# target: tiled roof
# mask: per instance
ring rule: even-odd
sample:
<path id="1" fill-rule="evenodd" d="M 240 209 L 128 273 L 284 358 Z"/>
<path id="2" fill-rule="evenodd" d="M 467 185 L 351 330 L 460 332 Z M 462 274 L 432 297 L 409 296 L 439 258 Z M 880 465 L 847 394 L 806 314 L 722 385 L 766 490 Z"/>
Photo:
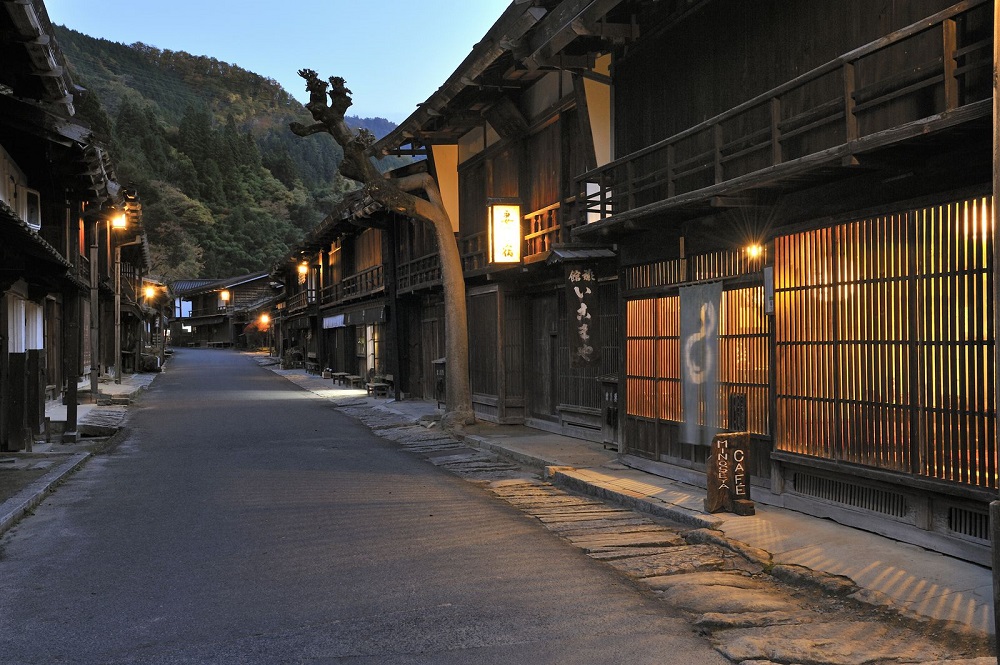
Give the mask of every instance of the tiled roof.
<path id="1" fill-rule="evenodd" d="M 33 254 L 57 264 L 68 269 L 74 266 L 54 247 L 45 240 L 35 231 L 28 226 L 4 201 L 0 200 L 0 239 L 11 237 L 26 243 L 35 250 Z"/>

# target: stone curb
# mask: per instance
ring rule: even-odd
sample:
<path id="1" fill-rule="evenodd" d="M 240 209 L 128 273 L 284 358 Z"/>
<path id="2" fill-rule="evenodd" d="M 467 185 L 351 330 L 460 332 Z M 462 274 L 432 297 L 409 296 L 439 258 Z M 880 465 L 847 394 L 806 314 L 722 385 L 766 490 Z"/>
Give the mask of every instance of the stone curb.
<path id="1" fill-rule="evenodd" d="M 528 454 L 512 451 L 490 441 L 485 437 L 478 435 L 457 435 L 452 432 L 452 436 L 479 449 L 483 449 L 510 459 L 522 465 L 542 469 L 546 467 L 548 463 Z"/>
<path id="2" fill-rule="evenodd" d="M 476 435 L 453 434 L 455 437 L 478 448 L 485 449 L 513 460 L 524 465 L 542 469 L 547 480 L 591 496 L 609 500 L 631 509 L 699 528 L 715 529 L 721 524 L 720 520 L 705 516 L 685 508 L 651 500 L 640 496 L 598 485 L 569 474 L 576 469 L 572 467 L 552 466 L 545 460 L 523 453 L 512 451 L 483 437 Z"/>
<path id="3" fill-rule="evenodd" d="M 609 500 L 634 510 L 675 521 L 682 524 L 698 528 L 715 529 L 721 522 L 682 507 L 653 501 L 646 498 L 595 484 L 567 473 L 570 469 L 563 467 L 551 467 L 546 467 L 546 477 L 553 483 L 596 497 Z"/>
<path id="4" fill-rule="evenodd" d="M 14 496 L 0 504 L 0 534 L 4 533 L 9 529 L 23 516 L 38 505 L 53 488 L 67 476 L 78 468 L 92 455 L 88 451 L 75 454 L 56 468 L 46 474 Z"/>

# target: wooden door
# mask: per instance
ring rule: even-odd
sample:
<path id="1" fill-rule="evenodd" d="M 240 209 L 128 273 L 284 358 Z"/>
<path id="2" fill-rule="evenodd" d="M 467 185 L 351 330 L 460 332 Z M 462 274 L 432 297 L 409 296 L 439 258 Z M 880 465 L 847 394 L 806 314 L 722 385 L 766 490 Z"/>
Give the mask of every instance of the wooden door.
<path id="1" fill-rule="evenodd" d="M 529 348 L 528 352 L 530 361 L 527 366 L 525 375 L 529 396 L 529 413 L 531 417 L 550 420 L 557 420 L 556 381 L 556 366 L 558 334 L 558 300 L 556 293 L 536 298 L 532 301 Z"/>

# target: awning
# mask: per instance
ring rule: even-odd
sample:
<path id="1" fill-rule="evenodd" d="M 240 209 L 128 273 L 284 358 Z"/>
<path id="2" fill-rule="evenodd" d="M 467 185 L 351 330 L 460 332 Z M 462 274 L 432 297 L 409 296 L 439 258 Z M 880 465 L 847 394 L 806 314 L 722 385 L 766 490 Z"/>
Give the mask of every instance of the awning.
<path id="1" fill-rule="evenodd" d="M 615 251 L 609 247 L 586 247 L 558 246 L 552 249 L 550 254 L 547 258 L 547 263 L 551 264 L 555 263 L 577 261 L 586 261 L 615 258 L 617 255 Z"/>
<path id="2" fill-rule="evenodd" d="M 332 329 L 346 326 L 345 318 L 345 314 L 336 314 L 338 315 L 326 316 L 323 320 L 323 329 Z"/>
<path id="3" fill-rule="evenodd" d="M 358 309 L 345 313 L 345 321 L 346 325 L 360 325 L 385 322 L 386 318 L 386 307 L 383 305 L 373 307 L 369 307 Z"/>
<path id="4" fill-rule="evenodd" d="M 334 314 L 325 314 L 322 319 L 322 329 L 330 329 L 358 325 L 362 325 L 385 322 L 387 318 L 387 306 L 382 303 L 377 305 L 372 305 Z"/>

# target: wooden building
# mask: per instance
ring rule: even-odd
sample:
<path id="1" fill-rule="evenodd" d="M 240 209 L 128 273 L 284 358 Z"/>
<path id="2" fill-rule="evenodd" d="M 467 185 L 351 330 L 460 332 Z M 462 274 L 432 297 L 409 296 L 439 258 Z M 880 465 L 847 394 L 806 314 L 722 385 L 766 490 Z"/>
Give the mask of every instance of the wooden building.
<path id="1" fill-rule="evenodd" d="M 120 248 L 125 275 L 139 275 L 148 269 L 137 196 L 118 185 L 108 154 L 95 139 L 86 123 L 77 119 L 75 103 L 83 92 L 69 77 L 42 0 L 0 3 L 0 156 L 0 404 L 0 450 L 18 450 L 30 447 L 33 437 L 41 431 L 45 399 L 60 397 L 69 405 L 65 437 L 75 437 L 79 380 L 89 374 L 95 391 L 99 373 L 114 366 L 114 321 L 106 312 L 114 310 L 115 248 Z M 121 232 L 137 239 L 126 242 L 110 229 L 112 216 L 131 223 L 131 229 Z"/>
<path id="2" fill-rule="evenodd" d="M 449 207 L 463 263 L 467 293 L 470 342 L 470 376 L 476 417 L 499 423 L 519 423 L 599 441 L 615 434 L 606 425 L 605 400 L 614 400 L 615 378 L 620 361 L 621 324 L 617 253 L 611 242 L 574 243 L 570 232 L 580 222 L 575 176 L 610 160 L 608 57 L 597 58 L 611 40 L 593 35 L 584 47 L 566 47 L 571 9 L 558 2 L 513 3 L 440 89 L 376 147 L 382 150 L 424 157 L 419 164 L 433 174 Z M 400 348 L 406 348 L 411 389 L 428 397 L 436 393 L 443 352 L 443 313 L 435 242 L 431 230 L 418 222 L 398 221 L 396 302 L 400 313 Z M 596 10 L 587 6 L 582 16 L 590 17 Z M 607 28 L 618 36 L 620 26 Z"/>
<path id="3" fill-rule="evenodd" d="M 635 4 L 631 8 L 641 38 L 613 52 L 615 159 L 578 177 L 589 221 L 577 237 L 618 242 L 626 317 L 624 459 L 640 467 L 702 484 L 707 448 L 680 423 L 692 421 L 698 430 L 747 429 L 755 435 L 751 475 L 758 498 L 978 561 L 988 561 L 987 503 L 997 490 L 992 299 L 991 84 L 994 3 L 920 0 L 887 3 L 772 0 L 756 3 L 720 2 Z M 682 401 L 691 338 L 684 336 L 685 297 L 704 284 L 715 287 L 717 383 L 696 413 Z"/>
<path id="4" fill-rule="evenodd" d="M 987 503 L 997 492 L 992 265 L 991 79 L 995 5 L 987 0 L 885 2 L 804 0 L 537 1 L 511 4 L 451 77 L 377 148 L 424 158 L 450 205 L 465 266 L 471 337 L 471 375 L 477 416 L 501 422 L 522 422 L 586 437 L 618 424 L 623 461 L 704 487 L 708 440 L 718 431 L 749 430 L 753 435 L 751 479 L 756 499 L 829 518 L 980 562 L 989 561 Z M 433 248 L 425 229 L 401 223 L 395 299 L 400 306 L 412 377 L 428 373 L 429 353 L 413 353 L 439 335 Z M 509 263 L 491 251 L 491 206 L 517 203 L 521 255 Z M 579 314 L 597 314 L 598 362 L 580 367 Z M 596 278 L 595 303 L 575 303 L 581 270 Z"/>
<path id="5" fill-rule="evenodd" d="M 283 297 L 276 309 L 274 320 L 279 353 L 288 362 L 301 363 L 312 371 L 328 370 L 357 378 L 358 386 L 375 376 L 390 376 L 398 382 L 397 360 L 387 340 L 390 302 L 388 274 L 392 274 L 393 246 L 391 242 L 394 216 L 357 191 L 348 195 L 275 271 L 285 286 Z"/>
<path id="6" fill-rule="evenodd" d="M 268 311 L 280 292 L 281 284 L 274 281 L 266 270 L 254 273 L 219 279 L 178 280 L 170 284 L 169 291 L 174 304 L 170 319 L 170 342 L 176 346 L 227 348 L 234 347 L 247 348 L 246 330 L 247 325 L 257 320 L 261 312 Z"/>

